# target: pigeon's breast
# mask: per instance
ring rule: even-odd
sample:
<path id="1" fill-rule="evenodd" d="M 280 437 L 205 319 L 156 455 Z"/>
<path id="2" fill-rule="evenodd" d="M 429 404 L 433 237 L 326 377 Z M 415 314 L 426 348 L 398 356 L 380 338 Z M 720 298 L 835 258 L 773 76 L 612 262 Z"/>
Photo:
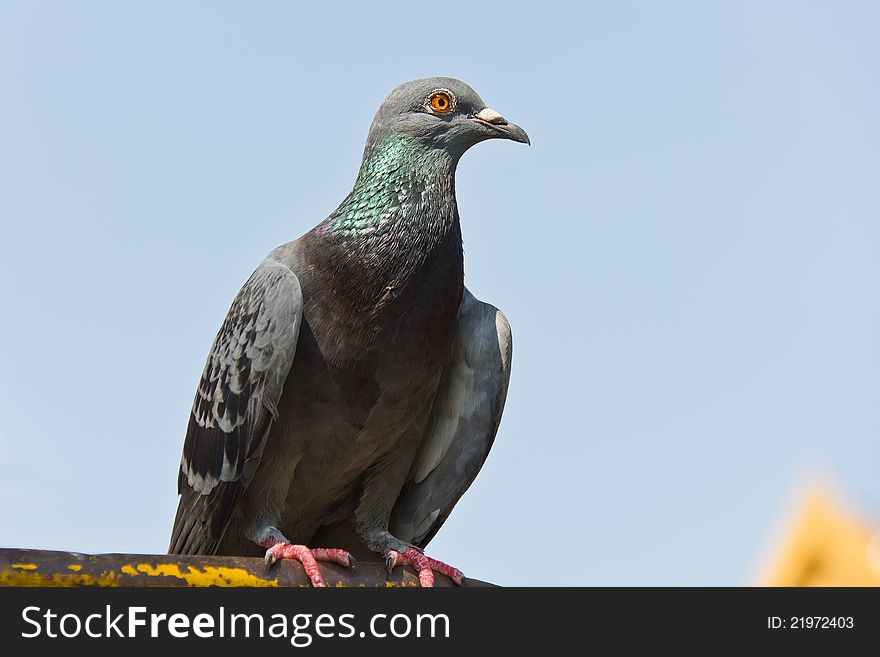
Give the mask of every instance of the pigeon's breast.
<path id="1" fill-rule="evenodd" d="M 294 359 L 278 405 L 278 416 L 268 436 L 262 464 L 248 494 L 250 505 L 278 516 L 288 537 L 304 534 L 344 512 L 365 473 L 378 462 L 390 458 L 412 459 L 426 424 L 444 366 L 449 360 L 463 281 L 452 272 L 437 271 L 417 285 L 403 285 L 378 303 L 350 314 L 340 314 L 340 306 L 328 307 L 323 297 L 306 302 Z"/>
<path id="2" fill-rule="evenodd" d="M 307 430 L 308 434 L 300 436 L 302 442 L 322 448 L 326 441 L 364 445 L 363 454 L 368 460 L 374 451 L 381 452 L 413 423 L 418 423 L 429 410 L 442 372 L 450 357 L 462 286 L 437 278 L 422 286 L 391 292 L 365 316 L 348 323 L 338 321 L 331 327 L 313 324 L 307 314 L 304 318 L 293 368 L 286 383 L 282 402 L 290 402 L 289 417 L 298 434 Z"/>

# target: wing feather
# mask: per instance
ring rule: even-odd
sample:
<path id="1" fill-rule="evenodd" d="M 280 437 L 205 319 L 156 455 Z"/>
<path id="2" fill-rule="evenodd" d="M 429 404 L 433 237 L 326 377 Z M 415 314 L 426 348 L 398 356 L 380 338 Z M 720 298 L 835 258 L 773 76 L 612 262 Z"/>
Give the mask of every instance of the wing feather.
<path id="1" fill-rule="evenodd" d="M 457 337 L 452 359 L 445 371 L 435 399 L 429 424 L 406 483 L 399 496 L 391 516 L 390 532 L 402 540 L 424 547 L 439 529 L 463 494 L 471 484 L 487 458 L 499 426 L 508 388 L 512 347 L 510 327 L 503 313 L 493 306 L 477 300 L 466 289 L 459 309 Z"/>
<path id="2" fill-rule="evenodd" d="M 171 554 L 212 554 L 217 548 L 234 509 L 258 465 L 273 419 L 277 417 L 277 405 L 293 361 L 302 315 L 302 294 L 298 279 L 290 268 L 270 256 L 255 271 L 237 295 L 214 341 L 197 390 L 188 424 L 178 480 L 179 503 L 169 549 Z"/>

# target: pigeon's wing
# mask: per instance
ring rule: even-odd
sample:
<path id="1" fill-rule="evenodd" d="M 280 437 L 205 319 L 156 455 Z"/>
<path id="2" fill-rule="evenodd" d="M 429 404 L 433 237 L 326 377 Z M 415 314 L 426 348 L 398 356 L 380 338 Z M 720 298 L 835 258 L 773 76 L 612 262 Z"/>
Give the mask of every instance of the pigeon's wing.
<path id="1" fill-rule="evenodd" d="M 292 365 L 302 316 L 302 292 L 296 275 L 286 266 L 269 256 L 255 271 L 236 296 L 212 346 L 194 401 L 188 424 L 178 480 L 179 503 L 169 549 L 171 554 L 211 554 L 215 552 L 237 503 L 259 465 L 268 432 L 278 413 L 277 407 L 285 380 Z"/>
<path id="2" fill-rule="evenodd" d="M 397 537 L 423 548 L 430 541 L 448 516 L 454 506 L 473 481 L 486 459 L 498 429 L 508 388 L 512 347 L 510 327 L 504 315 L 495 307 L 477 300 L 466 289 L 459 310 L 457 331 L 453 359 L 444 372 L 434 403 L 429 425 L 406 483 L 392 513 L 390 531 Z"/>

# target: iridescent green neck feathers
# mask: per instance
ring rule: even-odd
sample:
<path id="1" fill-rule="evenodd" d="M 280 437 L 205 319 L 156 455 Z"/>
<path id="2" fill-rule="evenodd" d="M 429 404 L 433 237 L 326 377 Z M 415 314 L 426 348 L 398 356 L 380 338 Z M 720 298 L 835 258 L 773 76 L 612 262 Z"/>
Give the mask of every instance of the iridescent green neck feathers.
<path id="1" fill-rule="evenodd" d="M 328 228 L 333 234 L 352 237 L 385 232 L 389 230 L 431 230 L 457 218 L 454 194 L 455 160 L 438 149 L 428 149 L 398 136 L 390 136 L 382 141 L 368 146 L 353 190 L 327 220 Z"/>

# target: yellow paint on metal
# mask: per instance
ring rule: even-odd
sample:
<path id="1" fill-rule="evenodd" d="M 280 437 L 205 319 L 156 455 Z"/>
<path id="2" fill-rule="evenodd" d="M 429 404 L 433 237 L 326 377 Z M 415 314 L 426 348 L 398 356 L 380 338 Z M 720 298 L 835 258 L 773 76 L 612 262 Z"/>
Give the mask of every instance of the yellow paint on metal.
<path id="1" fill-rule="evenodd" d="M 86 574 L 76 574 L 56 573 L 48 575 L 37 572 L 14 570 L 12 571 L 0 571 L 0 586 L 49 587 L 67 587 L 90 586 L 115 587 L 120 586 L 116 572 L 111 571 L 104 572 L 97 576 Z"/>
<path id="2" fill-rule="evenodd" d="M 200 565 L 190 565 L 149 556 L 150 561 L 137 560 L 119 565 L 99 565 L 100 558 L 82 561 L 82 554 L 78 560 L 71 555 L 70 560 L 54 561 L 44 564 L 31 562 L 27 557 L 19 556 L 20 561 L 0 570 L 0 586 L 51 587 L 78 587 L 85 586 L 116 587 L 152 585 L 165 586 L 184 585 L 192 587 L 281 587 L 279 579 L 252 573 L 247 568 Z M 416 580 L 407 579 L 403 581 L 384 581 L 385 587 L 406 587 L 419 586 Z M 327 577 L 328 586 L 345 587 L 345 582 L 332 577 Z M 360 587 L 368 586 L 364 581 L 350 583 Z M 309 583 L 302 583 L 298 586 L 309 587 Z"/>
<path id="3" fill-rule="evenodd" d="M 188 565 L 185 573 L 176 563 L 161 563 L 154 565 L 147 563 L 125 564 L 118 571 L 112 570 L 103 572 L 96 576 L 81 572 L 82 566 L 78 564 L 71 564 L 67 566 L 71 573 L 40 573 L 36 564 L 27 564 L 17 563 L 8 571 L 0 572 L 0 586 L 68 587 L 89 586 L 118 587 L 126 584 L 124 575 L 135 577 L 141 576 L 158 577 L 173 577 L 184 581 L 188 586 L 199 587 L 211 586 L 232 587 L 279 587 L 278 580 L 259 577 L 248 573 L 245 569 L 205 566 L 202 570 Z"/>
<path id="4" fill-rule="evenodd" d="M 232 587 L 275 587 L 279 585 L 277 579 L 262 578 L 251 574 L 242 568 L 233 568 L 206 566 L 201 570 L 192 566 L 186 566 L 188 572 L 183 572 L 177 563 L 161 563 L 154 565 L 147 563 L 133 564 L 127 564 L 121 567 L 121 571 L 128 575 L 135 576 L 143 574 L 153 577 L 172 577 L 180 579 L 186 582 L 188 586 L 200 587 L 209 586 Z"/>

